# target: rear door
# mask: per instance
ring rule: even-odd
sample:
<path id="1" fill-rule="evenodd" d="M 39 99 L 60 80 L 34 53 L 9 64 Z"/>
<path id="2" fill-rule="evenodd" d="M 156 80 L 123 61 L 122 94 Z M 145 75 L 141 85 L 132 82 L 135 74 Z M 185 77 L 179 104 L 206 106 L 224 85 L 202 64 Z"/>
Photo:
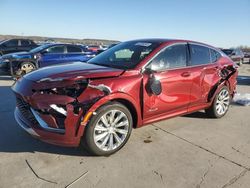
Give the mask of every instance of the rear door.
<path id="1" fill-rule="evenodd" d="M 143 104 L 144 102 L 143 111 L 145 122 L 150 122 L 150 120 L 159 118 L 163 116 L 170 116 L 187 112 L 187 110 L 190 100 L 190 92 L 192 84 L 192 73 L 187 65 L 188 60 L 187 45 L 186 43 L 178 43 L 167 47 L 159 53 L 156 57 L 152 59 L 148 66 L 154 71 L 153 75 L 157 80 L 161 81 L 162 91 L 159 95 L 154 95 L 149 92 L 148 89 L 149 80 L 152 76 L 145 72 L 143 74 L 143 83 L 144 87 L 143 94 L 144 92 L 143 99 L 144 97 Z"/>
<path id="2" fill-rule="evenodd" d="M 20 51 L 29 51 L 30 49 L 30 45 L 31 45 L 29 40 L 22 40 L 24 39 L 20 40 L 20 47 L 18 47 L 22 50 Z"/>
<path id="3" fill-rule="evenodd" d="M 71 45 L 67 45 L 67 51 L 64 55 L 64 61 L 67 62 L 83 61 L 85 59 L 84 57 L 83 50 L 78 46 Z"/>
<path id="4" fill-rule="evenodd" d="M 206 46 L 194 43 L 190 43 L 189 45 L 190 53 L 191 60 L 188 67 L 192 68 L 193 82 L 190 94 L 190 101 L 189 110 L 191 111 L 195 109 L 196 107 L 198 108 L 206 103 L 208 98 L 208 95 L 214 85 L 220 80 L 219 73 L 219 65 L 218 61 L 220 57 L 220 53 L 213 49 L 209 48 Z"/>
<path id="5" fill-rule="evenodd" d="M 63 45 L 57 45 L 48 48 L 42 52 L 42 56 L 40 62 L 39 60 L 40 67 L 42 67 L 54 65 L 60 64 L 65 62 L 64 60 L 64 56 L 66 52 L 66 47 Z"/>

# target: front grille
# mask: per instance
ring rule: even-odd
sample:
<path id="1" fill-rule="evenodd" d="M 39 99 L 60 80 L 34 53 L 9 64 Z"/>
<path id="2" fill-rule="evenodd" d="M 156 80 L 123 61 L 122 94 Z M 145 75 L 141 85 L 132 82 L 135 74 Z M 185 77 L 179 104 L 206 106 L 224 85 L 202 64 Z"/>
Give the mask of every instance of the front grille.
<path id="1" fill-rule="evenodd" d="M 16 105 L 19 110 L 24 117 L 31 123 L 34 125 L 38 125 L 38 123 L 30 109 L 30 105 L 21 98 L 17 97 L 16 100 Z"/>

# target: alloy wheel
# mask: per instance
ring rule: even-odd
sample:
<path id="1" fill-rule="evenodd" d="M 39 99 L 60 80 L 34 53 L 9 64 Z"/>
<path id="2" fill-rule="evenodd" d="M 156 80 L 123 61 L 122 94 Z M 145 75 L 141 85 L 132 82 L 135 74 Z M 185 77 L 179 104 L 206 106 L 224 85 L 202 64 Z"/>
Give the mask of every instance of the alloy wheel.
<path id="1" fill-rule="evenodd" d="M 228 90 L 224 89 L 223 90 L 222 89 L 218 95 L 216 103 L 216 112 L 220 115 L 222 115 L 226 113 L 229 107 L 230 102 L 230 98 Z"/>
<path id="2" fill-rule="evenodd" d="M 120 146 L 125 140 L 129 131 L 129 122 L 128 118 L 125 113 L 119 110 L 110 110 L 101 116 L 97 122 L 94 129 L 94 141 L 97 147 L 102 150 L 105 151 L 110 151 L 114 150 Z"/>
<path id="3" fill-rule="evenodd" d="M 23 63 L 21 66 L 21 71 L 27 73 L 28 73 L 35 69 L 35 66 L 31 63 Z"/>

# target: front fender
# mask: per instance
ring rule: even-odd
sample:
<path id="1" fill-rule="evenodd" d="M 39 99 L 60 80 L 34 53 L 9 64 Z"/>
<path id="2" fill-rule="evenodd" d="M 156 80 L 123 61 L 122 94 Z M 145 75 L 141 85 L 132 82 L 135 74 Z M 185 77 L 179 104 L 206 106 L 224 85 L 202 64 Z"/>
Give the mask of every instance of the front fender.
<path id="1" fill-rule="evenodd" d="M 131 96 L 125 93 L 120 92 L 116 92 L 109 95 L 105 96 L 92 105 L 89 110 L 85 113 L 81 121 L 80 127 L 79 130 L 78 135 L 83 135 L 83 133 L 84 129 L 89 121 L 90 118 L 95 115 L 95 113 L 98 109 L 98 108 L 107 103 L 111 101 L 120 100 L 125 100 L 131 103 L 136 111 L 137 115 L 137 124 L 139 127 L 142 123 L 141 113 L 140 106 L 139 102 L 138 102 Z M 134 115 L 133 113 L 132 116 Z M 90 114 L 92 115 L 89 115 Z"/>

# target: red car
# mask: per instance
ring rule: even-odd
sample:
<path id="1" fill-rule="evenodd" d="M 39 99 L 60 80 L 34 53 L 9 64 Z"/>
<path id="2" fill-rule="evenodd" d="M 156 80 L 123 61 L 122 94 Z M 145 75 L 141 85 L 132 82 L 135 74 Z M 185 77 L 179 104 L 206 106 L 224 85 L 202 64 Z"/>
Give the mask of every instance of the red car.
<path id="1" fill-rule="evenodd" d="M 92 51 L 93 52 L 98 52 L 99 49 L 100 51 L 101 47 L 102 46 L 96 45 L 90 45 L 89 47 L 88 45 L 88 50 Z"/>
<path id="2" fill-rule="evenodd" d="M 137 128 L 150 123 L 204 109 L 210 117 L 219 118 L 225 115 L 228 111 L 231 99 L 234 95 L 236 87 L 237 65 L 219 50 L 211 46 L 197 42 L 182 40 L 151 39 L 123 42 L 98 55 L 86 63 L 73 63 L 39 69 L 26 75 L 17 81 L 12 88 L 16 96 L 17 103 L 15 113 L 15 118 L 19 125 L 32 135 L 48 143 L 66 146 L 77 146 L 81 143 L 92 153 L 96 155 L 109 155 L 119 150 L 127 142 L 133 128 Z"/>

